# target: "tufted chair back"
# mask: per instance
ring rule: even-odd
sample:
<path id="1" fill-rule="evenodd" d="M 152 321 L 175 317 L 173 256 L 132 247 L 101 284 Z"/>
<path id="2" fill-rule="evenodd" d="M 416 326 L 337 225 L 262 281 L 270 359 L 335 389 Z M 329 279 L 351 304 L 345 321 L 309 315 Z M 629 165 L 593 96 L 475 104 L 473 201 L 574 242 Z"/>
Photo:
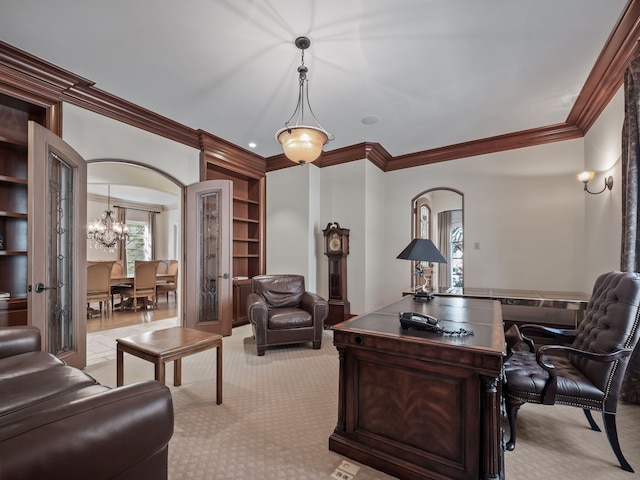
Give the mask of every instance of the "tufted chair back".
<path id="1" fill-rule="evenodd" d="M 531 324 L 519 327 L 524 337 L 530 332 L 536 332 L 562 339 L 574 338 L 569 347 L 562 342 L 556 345 L 545 345 L 536 349 L 532 341 L 526 339 L 531 351 L 514 351 L 504 364 L 506 382 L 503 388 L 510 428 L 510 438 L 506 445 L 507 450 L 514 450 L 516 439 L 516 425 L 518 410 L 525 403 L 535 403 L 547 405 L 561 404 L 582 408 L 593 431 L 601 431 L 590 411 L 600 411 L 609 443 L 623 470 L 634 472 L 622 453 L 617 436 L 616 417 L 618 399 L 629 359 L 638 342 L 640 314 L 640 274 L 628 272 L 610 272 L 600 276 L 596 281 L 584 317 L 577 330 L 562 330 Z"/>
<path id="2" fill-rule="evenodd" d="M 635 273 L 610 272 L 600 276 L 595 282 L 592 295 L 585 312 L 585 316 L 578 329 L 576 337 L 571 346 L 576 349 L 599 354 L 604 354 L 626 348 L 634 348 L 638 340 L 639 331 L 640 277 Z M 608 394 L 605 400 L 605 410 L 614 411 L 618 398 L 629 356 L 613 362 L 598 362 L 582 356 L 569 355 L 571 363 L 588 378 L 598 388 Z"/>

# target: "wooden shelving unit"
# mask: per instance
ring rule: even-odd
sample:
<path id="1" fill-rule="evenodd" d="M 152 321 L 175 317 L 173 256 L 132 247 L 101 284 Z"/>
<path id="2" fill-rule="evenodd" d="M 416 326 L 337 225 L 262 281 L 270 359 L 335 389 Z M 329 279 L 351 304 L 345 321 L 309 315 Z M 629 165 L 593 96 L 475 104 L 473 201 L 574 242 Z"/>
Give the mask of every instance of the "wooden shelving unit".
<path id="1" fill-rule="evenodd" d="M 248 323 L 245 306 L 245 299 L 251 291 L 251 277 L 265 273 L 264 231 L 265 227 L 265 175 L 258 178 L 238 173 L 209 162 L 206 169 L 206 180 L 220 179 L 231 180 L 233 184 L 233 254 L 233 327 Z"/>
<path id="2" fill-rule="evenodd" d="M 10 297 L 0 299 L 0 326 L 27 324 L 28 228 L 28 120 L 34 120 L 44 124 L 46 110 L 0 94 L 0 273 L 0 290 L 2 294 L 8 293 Z"/>

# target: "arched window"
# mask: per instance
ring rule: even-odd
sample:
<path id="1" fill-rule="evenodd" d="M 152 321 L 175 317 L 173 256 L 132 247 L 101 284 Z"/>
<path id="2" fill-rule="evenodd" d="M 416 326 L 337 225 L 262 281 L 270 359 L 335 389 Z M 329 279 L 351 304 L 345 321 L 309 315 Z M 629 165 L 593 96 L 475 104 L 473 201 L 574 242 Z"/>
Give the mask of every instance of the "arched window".
<path id="1" fill-rule="evenodd" d="M 462 287 L 464 283 L 463 266 L 463 209 L 464 198 L 462 193 L 452 188 L 436 188 L 423 191 L 414 197 L 411 204 L 412 226 L 411 238 L 429 238 L 446 259 L 448 263 L 420 265 L 425 272 L 421 275 L 416 275 L 416 266 L 414 261 L 411 265 L 411 272 L 412 276 L 411 285 L 414 288 L 425 283 L 437 290 L 444 291 L 454 287 Z"/>

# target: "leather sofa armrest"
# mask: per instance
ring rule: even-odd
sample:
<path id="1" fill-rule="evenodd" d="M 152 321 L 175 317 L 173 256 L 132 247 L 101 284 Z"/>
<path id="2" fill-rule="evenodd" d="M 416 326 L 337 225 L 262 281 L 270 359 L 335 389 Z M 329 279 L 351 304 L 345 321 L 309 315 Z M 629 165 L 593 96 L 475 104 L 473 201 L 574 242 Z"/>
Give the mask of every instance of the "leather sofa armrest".
<path id="1" fill-rule="evenodd" d="M 247 314 L 250 322 L 266 330 L 268 318 L 268 306 L 266 300 L 260 295 L 254 292 L 252 292 L 247 296 L 246 305 Z"/>
<path id="2" fill-rule="evenodd" d="M 41 350 L 41 336 L 38 328 L 31 326 L 13 326 L 11 327 L 0 327 L 0 358 L 4 358 L 24 353 Z"/>
<path id="3" fill-rule="evenodd" d="M 27 417 L 0 428 L 0 460 L 2 479 L 37 478 L 75 480 L 120 478 L 155 455 L 166 458 L 167 445 L 173 433 L 174 417 L 171 393 L 165 385 L 155 381 L 144 381 L 89 396 Z"/>
<path id="4" fill-rule="evenodd" d="M 324 322 L 328 314 L 328 302 L 318 295 L 312 292 L 307 291 L 303 295 L 301 301 L 300 307 L 308 312 L 314 316 L 314 318 Z"/>

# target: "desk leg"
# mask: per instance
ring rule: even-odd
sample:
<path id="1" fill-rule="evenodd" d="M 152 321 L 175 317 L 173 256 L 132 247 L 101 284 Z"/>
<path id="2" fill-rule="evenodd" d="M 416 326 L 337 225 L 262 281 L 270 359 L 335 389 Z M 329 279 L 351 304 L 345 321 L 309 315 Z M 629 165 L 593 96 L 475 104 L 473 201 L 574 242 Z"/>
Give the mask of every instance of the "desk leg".
<path id="1" fill-rule="evenodd" d="M 181 358 L 179 358 L 174 361 L 174 386 L 180 386 L 181 384 Z"/>
<path id="2" fill-rule="evenodd" d="M 503 477 L 503 473 L 501 469 L 503 453 L 501 444 L 500 409 L 498 386 L 499 379 L 486 376 L 481 376 L 483 390 L 481 398 L 482 439 L 481 466 L 482 478 L 486 480 L 496 480 Z"/>
<path id="3" fill-rule="evenodd" d="M 165 385 L 166 369 L 165 363 L 163 359 L 158 358 L 155 362 L 155 379 Z"/>
<path id="4" fill-rule="evenodd" d="M 121 350 L 119 344 L 117 347 L 117 387 L 119 387 L 123 385 L 123 379 L 124 375 L 123 370 L 124 365 L 123 364 L 123 358 L 124 352 Z"/>
<path id="5" fill-rule="evenodd" d="M 221 341 L 217 348 L 217 363 L 216 386 L 216 404 L 222 404 L 222 343 Z"/>

